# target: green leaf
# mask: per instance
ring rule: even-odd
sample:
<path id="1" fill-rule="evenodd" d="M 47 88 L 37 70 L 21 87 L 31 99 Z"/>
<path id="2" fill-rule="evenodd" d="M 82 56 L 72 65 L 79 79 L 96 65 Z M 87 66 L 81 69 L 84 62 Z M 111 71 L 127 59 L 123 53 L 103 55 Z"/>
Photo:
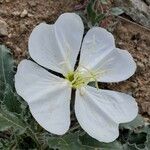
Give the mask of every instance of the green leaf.
<path id="1" fill-rule="evenodd" d="M 146 146 L 148 150 L 150 149 L 150 134 L 147 134 L 147 137 Z M 149 127 L 149 129 L 150 129 L 150 128 Z"/>
<path id="2" fill-rule="evenodd" d="M 91 150 L 93 149 L 88 146 L 82 145 L 82 144 L 79 139 L 79 134 L 77 133 L 70 133 L 66 135 L 65 135 L 61 137 L 62 136 L 56 137 L 50 137 L 48 140 L 48 144 L 50 148 L 52 148 L 56 149 L 56 148 L 60 150 Z"/>
<path id="3" fill-rule="evenodd" d="M 101 0 L 100 1 L 94 0 L 90 0 L 88 3 L 87 8 L 86 6 L 87 20 L 86 22 L 89 28 L 91 28 L 93 26 L 99 26 L 99 24 L 103 19 L 107 17 L 107 13 L 104 13 L 100 11 L 97 7 L 97 2 L 102 3 L 105 3 L 106 5 L 106 0 L 102 0 L 102 2 L 101 1 Z"/>
<path id="4" fill-rule="evenodd" d="M 11 135 L 7 135 L 6 133 L 6 136 L 4 132 L 3 134 L 1 133 L 3 135 L 1 139 L 0 137 L 0 148 L 1 150 L 5 149 L 3 150 L 8 150 L 13 149 L 12 144 L 15 145 L 15 143 L 17 143 L 12 137 Z"/>
<path id="5" fill-rule="evenodd" d="M 138 147 L 137 149 L 135 145 L 131 145 L 128 143 L 127 143 L 123 145 L 123 150 L 140 150 Z"/>
<path id="6" fill-rule="evenodd" d="M 12 90 L 13 84 L 14 73 L 13 70 L 14 66 L 14 62 L 11 53 L 10 55 L 10 51 L 5 47 L 6 46 L 0 45 L 0 86 L 0 101 L 1 99 L 0 108 L 0 131 L 3 131 L 11 127 L 18 128 L 16 129 L 21 129 L 21 130 L 25 128 L 24 124 L 17 116 L 10 112 L 8 111 L 17 112 L 19 107 L 19 106 Z"/>
<path id="7" fill-rule="evenodd" d="M 4 45 L 0 45 L 0 105 L 3 100 L 5 96 L 6 88 L 9 86 L 13 87 L 13 83 L 14 71 L 13 73 L 14 66 L 14 62 L 10 52 Z M 3 127 L 5 123 L 3 122 L 2 121 L 1 126 L 3 125 Z M 10 101 L 14 104 L 12 105 L 16 105 L 12 102 L 14 101 Z M 2 117 L 1 119 L 3 120 Z M 7 129 L 7 124 L 6 127 Z M 0 112 L 1 113 L 1 110 Z M 1 115 L 3 114 L 0 114 Z"/>
<path id="8" fill-rule="evenodd" d="M 95 23 L 98 23 L 106 17 L 106 15 L 104 14 L 101 14 L 97 15 L 95 19 Z"/>
<path id="9" fill-rule="evenodd" d="M 150 124 L 146 124 L 144 127 L 139 129 L 138 132 L 146 133 L 147 137 L 146 136 L 145 149 L 143 150 L 149 150 L 150 148 Z"/>
<path id="10" fill-rule="evenodd" d="M 6 110 L 5 106 L 1 105 L 0 112 L 0 131 L 4 131 L 9 128 L 14 127 L 15 129 L 24 130 L 26 127 L 24 123 L 17 117 L 12 113 Z"/>
<path id="11" fill-rule="evenodd" d="M 90 20 L 92 25 L 96 24 L 95 23 L 95 19 L 97 16 L 96 11 L 95 13 L 94 7 L 95 1 L 90 1 L 90 2 L 87 6 L 87 10 L 86 8 L 87 12 L 87 15 L 89 19 Z"/>
<path id="12" fill-rule="evenodd" d="M 142 132 L 143 133 L 137 133 L 139 134 L 133 133 L 129 136 L 128 141 L 130 144 L 134 144 L 138 146 L 137 147 L 142 149 L 143 148 L 146 146 L 144 145 L 147 139 L 147 134 Z"/>
<path id="13" fill-rule="evenodd" d="M 149 144 L 150 140 L 149 138 L 150 132 L 150 127 L 149 125 L 145 125 L 141 127 L 139 127 L 133 130 L 132 128 L 132 130 L 126 129 L 124 130 L 125 132 L 122 131 L 120 135 L 120 136 L 119 140 L 122 141 L 124 149 L 126 150 L 130 149 L 128 150 L 149 150 L 150 142 Z"/>
<path id="14" fill-rule="evenodd" d="M 144 126 L 144 120 L 142 116 L 138 114 L 136 118 L 132 121 L 128 123 L 121 124 L 120 126 L 121 130 L 122 128 L 131 130 L 135 130 L 134 129 L 139 127 Z"/>
<path id="15" fill-rule="evenodd" d="M 120 142 L 119 141 L 115 141 L 110 143 L 103 143 L 96 140 L 89 136 L 89 135 L 86 134 L 82 136 L 81 135 L 80 139 L 83 145 L 86 145 L 92 147 L 93 149 L 97 149 L 95 148 L 102 150 L 122 150 L 122 146 Z"/>
<path id="16" fill-rule="evenodd" d="M 21 104 L 18 99 L 19 98 L 17 94 L 13 92 L 13 91 L 10 86 L 6 86 L 5 92 L 2 104 L 6 106 L 7 110 L 14 113 L 20 114 L 22 110 L 21 108 Z"/>
<path id="17" fill-rule="evenodd" d="M 0 131 L 4 131 L 9 129 L 12 128 L 13 128 L 14 132 L 17 132 L 14 134 L 21 135 L 25 133 L 31 137 L 36 143 L 39 147 L 39 144 L 38 137 L 37 137 L 35 132 L 31 129 L 30 125 L 24 120 L 23 119 L 20 115 L 14 114 L 8 111 L 5 105 L 1 105 L 0 110 Z"/>
<path id="18" fill-rule="evenodd" d="M 125 12 L 120 8 L 118 7 L 113 7 L 112 9 L 111 7 L 110 13 L 113 15 L 118 16 L 122 14 L 123 13 Z"/>
<path id="19" fill-rule="evenodd" d="M 139 132 L 143 132 L 149 134 L 150 134 L 150 124 L 149 123 L 145 123 L 147 124 L 142 128 L 139 129 Z"/>
<path id="20" fill-rule="evenodd" d="M 13 73 L 14 66 L 14 62 L 10 52 L 9 49 L 7 49 L 4 45 L 0 45 L 0 84 L 3 86 L 0 86 L 0 91 L 1 91 L 0 95 L 1 93 L 0 97 L 2 100 L 3 94 L 2 96 L 2 92 L 4 92 L 7 84 L 8 84 L 12 87 L 13 87 L 13 83 L 14 71 Z"/>

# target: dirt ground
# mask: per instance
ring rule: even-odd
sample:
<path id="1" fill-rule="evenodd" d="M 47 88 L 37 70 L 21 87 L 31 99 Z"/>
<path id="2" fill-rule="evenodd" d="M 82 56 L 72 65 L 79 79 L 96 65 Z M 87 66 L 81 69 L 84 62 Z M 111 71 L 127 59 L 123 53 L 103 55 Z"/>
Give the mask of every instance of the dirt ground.
<path id="1" fill-rule="evenodd" d="M 27 48 L 28 38 L 33 28 L 42 21 L 46 21 L 48 23 L 53 23 L 59 15 L 63 13 L 63 12 L 74 11 L 74 9 L 80 2 L 76 0 L 72 1 L 68 0 L 34 0 L 30 1 L 26 0 L 0 0 L 0 19 L 4 20 L 8 25 L 8 35 L 6 36 L 0 37 L 0 43 L 7 45 L 12 51 L 15 58 L 18 62 L 24 58 L 28 56 Z M 116 38 L 116 43 L 119 48 L 125 49 L 129 51 L 133 56 L 137 64 L 137 69 L 136 73 L 133 77 L 126 81 L 120 83 L 114 84 L 105 84 L 104 86 L 106 88 L 123 92 L 130 94 L 133 94 L 137 101 L 140 109 L 140 113 L 150 119 L 150 31 L 143 28 L 130 22 L 119 19 L 119 22 L 115 29 L 114 33 Z"/>

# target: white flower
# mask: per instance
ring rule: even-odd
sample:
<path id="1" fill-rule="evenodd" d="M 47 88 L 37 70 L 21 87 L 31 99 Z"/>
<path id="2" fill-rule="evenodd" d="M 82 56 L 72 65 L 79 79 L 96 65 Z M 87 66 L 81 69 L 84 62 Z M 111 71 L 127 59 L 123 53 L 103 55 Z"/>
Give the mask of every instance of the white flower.
<path id="1" fill-rule="evenodd" d="M 29 52 L 32 58 L 37 64 L 29 60 L 24 60 L 19 64 L 17 72 L 15 76 L 15 86 L 18 94 L 24 98 L 29 105 L 32 115 L 40 125 L 48 131 L 55 134 L 60 135 L 64 134 L 69 129 L 70 123 L 70 108 L 71 90 L 72 88 L 76 89 L 75 106 L 75 114 L 82 128 L 91 136 L 99 141 L 110 142 L 116 139 L 119 134 L 119 128 L 118 130 L 119 123 L 123 123 L 131 121 L 137 116 L 138 110 L 137 104 L 133 97 L 125 94 L 108 90 L 103 90 L 89 86 L 88 83 L 92 81 L 99 82 L 117 82 L 125 80 L 134 74 L 136 69 L 136 65 L 131 55 L 125 50 L 121 50 L 115 47 L 115 42 L 112 34 L 100 27 L 94 27 L 88 31 L 84 38 L 83 43 L 82 41 L 84 30 L 83 24 L 81 18 L 77 15 L 73 13 L 63 13 L 58 19 L 55 24 L 50 25 L 43 23 L 35 27 L 29 39 Z M 54 75 L 43 68 L 44 67 L 59 73 L 63 74 L 64 78 Z M 79 64 L 76 70 L 74 72 L 74 68 L 80 48 L 81 48 Z"/>

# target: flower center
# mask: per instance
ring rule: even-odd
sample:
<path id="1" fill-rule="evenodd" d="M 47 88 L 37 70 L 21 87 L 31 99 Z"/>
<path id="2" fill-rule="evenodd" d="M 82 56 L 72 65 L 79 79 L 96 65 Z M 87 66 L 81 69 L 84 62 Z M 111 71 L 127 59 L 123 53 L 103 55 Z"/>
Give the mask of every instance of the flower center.
<path id="1" fill-rule="evenodd" d="M 83 72 L 75 71 L 73 72 L 69 72 L 66 76 L 65 78 L 69 81 L 70 84 L 73 89 L 78 89 L 82 87 L 83 86 L 87 85 L 89 82 L 94 81 L 97 83 L 96 79 L 96 75 L 91 73 L 89 73 L 85 74 L 85 72 L 83 75 Z"/>

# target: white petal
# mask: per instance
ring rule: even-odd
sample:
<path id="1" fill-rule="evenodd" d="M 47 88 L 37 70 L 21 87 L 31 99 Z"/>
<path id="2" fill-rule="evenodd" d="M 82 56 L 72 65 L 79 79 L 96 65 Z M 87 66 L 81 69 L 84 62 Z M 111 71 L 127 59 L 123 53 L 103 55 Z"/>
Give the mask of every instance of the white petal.
<path id="1" fill-rule="evenodd" d="M 83 34 L 83 29 L 84 31 L 83 24 L 81 19 L 78 15 L 71 13 L 66 13 L 62 15 L 61 15 L 58 19 L 54 25 L 49 25 L 45 23 L 41 23 L 40 25 L 36 26 L 34 30 L 32 32 L 29 39 L 29 52 L 31 56 L 36 62 L 45 67 L 54 71 L 61 73 L 65 75 L 68 71 L 73 71 L 75 62 L 76 62 L 76 58 L 79 52 L 80 47 Z"/>
<path id="2" fill-rule="evenodd" d="M 95 67 L 95 65 L 108 54 L 115 48 L 115 44 L 113 35 L 106 30 L 102 28 L 98 27 L 94 27 L 88 31 L 84 38 L 81 50 L 80 63 L 78 64 L 87 68 L 87 69 L 91 69 Z"/>
<path id="3" fill-rule="evenodd" d="M 31 58 L 41 65 L 47 68 L 60 73 L 64 74 L 66 68 L 63 68 L 63 66 L 61 64 L 64 60 L 65 59 L 62 53 L 59 48 L 57 40 L 55 34 L 54 27 L 53 25 L 49 25 L 45 23 L 42 23 L 35 27 L 30 36 L 29 41 L 29 51 Z"/>
<path id="4" fill-rule="evenodd" d="M 86 89 L 88 92 L 92 97 L 95 102 L 100 106 L 103 111 L 109 115 L 110 115 L 115 122 L 120 123 L 130 122 L 131 121 L 137 116 L 138 110 L 137 104 L 135 100 L 132 96 L 119 92 L 107 90 L 97 89 L 93 87 L 89 86 L 87 86 Z"/>
<path id="5" fill-rule="evenodd" d="M 87 70 L 93 71 L 98 73 L 97 80 L 103 82 L 117 82 L 122 81 L 127 79 L 134 74 L 134 73 L 136 69 L 136 65 L 132 57 L 129 52 L 115 48 L 115 45 L 113 35 L 104 29 L 99 27 L 95 27 L 90 30 L 85 37 L 81 51 L 80 64 L 79 62 L 80 68 L 80 69 L 85 71 L 84 67 Z"/>
<path id="6" fill-rule="evenodd" d="M 103 82 L 119 82 L 127 79 L 132 76 L 135 72 L 136 68 L 136 64 L 133 59 L 133 58 L 129 52 L 125 50 L 123 50 L 116 48 L 108 55 L 97 64 L 97 66 L 95 66 L 102 74 L 100 73 L 99 77 L 98 75 L 98 81 Z"/>
<path id="7" fill-rule="evenodd" d="M 61 51 L 65 51 L 65 55 L 67 60 L 66 61 L 70 62 L 71 67 L 73 68 L 76 62 L 77 56 L 79 52 L 81 44 L 82 38 L 83 38 L 84 28 L 83 23 L 81 19 L 77 14 L 73 13 L 63 13 L 58 19 L 55 24 L 55 32 L 58 42 L 59 46 L 61 50 Z"/>
<path id="8" fill-rule="evenodd" d="M 94 102 L 92 97 L 88 93 L 82 89 L 83 90 L 82 92 L 78 90 L 77 91 L 76 95 L 75 108 L 75 113 L 78 121 L 82 128 L 92 137 L 102 142 L 111 142 L 115 140 L 119 135 L 118 124 L 115 122 L 100 109 L 98 105 Z"/>
<path id="9" fill-rule="evenodd" d="M 98 90 L 95 88 L 88 86 L 83 89 L 81 89 L 81 91 L 78 90 L 76 94 L 75 111 L 78 120 L 81 126 L 89 135 L 98 140 L 104 142 L 111 142 L 115 140 L 118 137 L 119 133 L 118 124 L 121 123 L 128 122 L 132 120 L 136 117 L 138 112 L 138 108 L 136 103 L 133 97 L 130 96 L 122 93 L 106 90 Z"/>
<path id="10" fill-rule="evenodd" d="M 31 113 L 38 123 L 49 132 L 60 135 L 64 134 L 69 128 L 70 124 L 70 104 L 71 90 L 65 80 L 53 75 L 44 69 L 33 62 L 32 62 L 28 60 L 24 60 L 19 64 L 17 72 L 15 76 L 15 86 L 18 94 L 25 100 L 26 100 L 29 105 Z"/>

